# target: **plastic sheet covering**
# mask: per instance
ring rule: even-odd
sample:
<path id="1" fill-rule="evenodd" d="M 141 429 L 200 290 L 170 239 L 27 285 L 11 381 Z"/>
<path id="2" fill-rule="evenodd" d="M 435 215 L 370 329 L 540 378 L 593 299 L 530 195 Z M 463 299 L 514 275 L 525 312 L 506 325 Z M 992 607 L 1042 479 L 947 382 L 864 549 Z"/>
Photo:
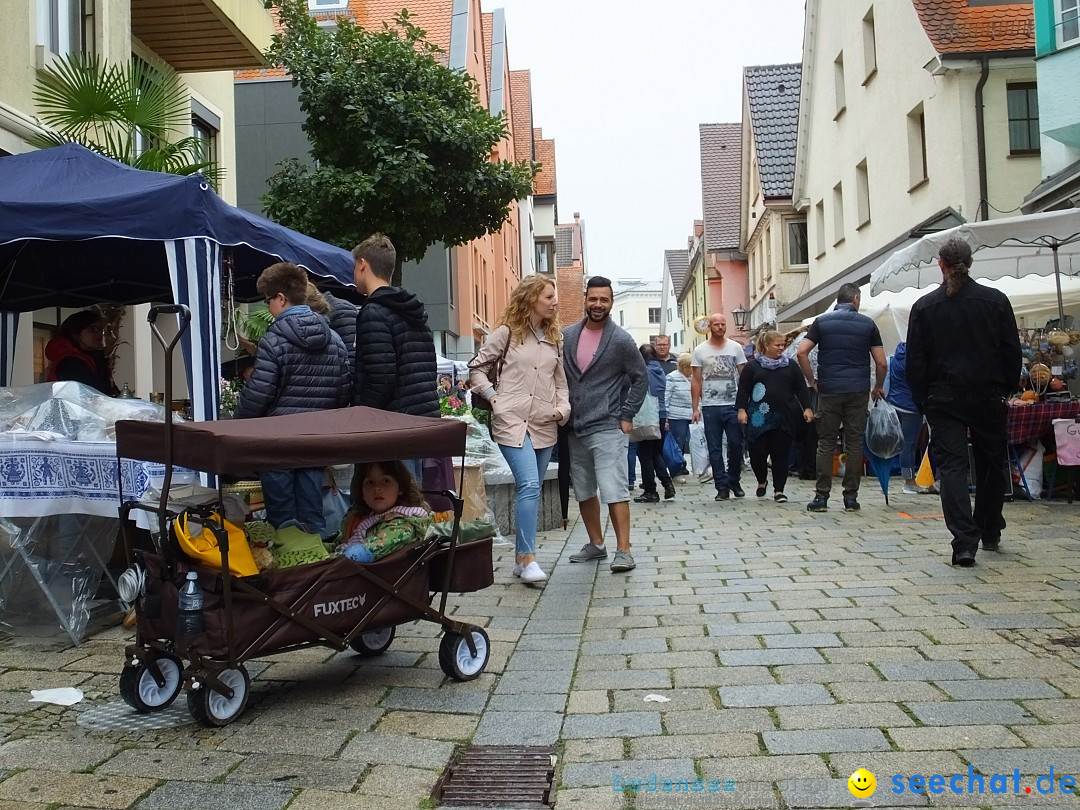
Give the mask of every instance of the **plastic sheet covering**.
<path id="1" fill-rule="evenodd" d="M 112 552 L 119 519 L 73 514 L 31 518 L 0 518 L 0 625 L 4 630 L 22 635 L 54 635 L 59 631 L 66 633 L 76 645 L 82 642 L 95 610 L 110 611 L 115 602 L 95 599 L 105 566 Z"/>
<path id="2" fill-rule="evenodd" d="M 114 441 L 115 423 L 118 419 L 160 422 L 164 420 L 165 407 L 139 399 L 121 399 L 105 396 L 93 388 L 76 382 L 68 381 L 17 387 L 0 388 L 0 431 L 5 432 L 53 434 L 73 441 L 90 442 Z M 174 414 L 174 421 L 182 421 L 181 417 Z"/>
<path id="3" fill-rule="evenodd" d="M 483 478 L 492 477 L 513 480 L 512 473 L 496 442 L 492 439 L 489 429 L 469 413 L 455 415 L 446 415 L 442 418 L 452 418 L 466 423 L 468 427 L 466 438 L 466 468 L 479 464 Z M 486 493 L 486 488 L 475 486 L 470 489 L 467 474 L 465 490 L 461 495 L 466 500 L 466 513 L 472 517 L 484 519 L 498 527 L 498 520 L 490 508 Z M 508 539 L 496 528 L 494 540 L 495 545 L 505 545 L 513 542 Z M 456 475 L 460 470 L 455 459 Z"/>

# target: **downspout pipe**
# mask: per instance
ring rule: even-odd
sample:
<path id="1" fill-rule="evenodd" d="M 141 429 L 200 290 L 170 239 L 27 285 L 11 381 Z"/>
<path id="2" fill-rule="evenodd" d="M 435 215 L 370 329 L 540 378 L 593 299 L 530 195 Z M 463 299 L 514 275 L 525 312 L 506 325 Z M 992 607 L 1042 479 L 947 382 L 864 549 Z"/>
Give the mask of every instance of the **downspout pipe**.
<path id="1" fill-rule="evenodd" d="M 980 201 L 978 207 L 976 221 L 989 219 L 988 210 L 988 193 L 987 162 L 985 136 L 985 121 L 984 88 L 989 76 L 989 59 L 985 56 L 980 56 L 980 77 L 975 89 L 977 151 Z"/>

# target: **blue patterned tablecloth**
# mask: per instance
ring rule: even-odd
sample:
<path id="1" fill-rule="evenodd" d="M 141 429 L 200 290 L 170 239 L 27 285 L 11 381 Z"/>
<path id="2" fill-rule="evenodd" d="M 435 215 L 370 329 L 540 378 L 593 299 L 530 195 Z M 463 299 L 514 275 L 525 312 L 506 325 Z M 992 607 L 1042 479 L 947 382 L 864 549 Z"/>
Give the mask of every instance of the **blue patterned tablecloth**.
<path id="1" fill-rule="evenodd" d="M 117 483 L 118 468 L 115 444 L 110 442 L 77 442 L 26 437 L 15 434 L 1 434 L 0 439 L 0 517 L 37 517 L 60 514 L 84 514 L 116 518 L 120 504 Z M 123 458 L 119 467 L 125 499 L 141 499 L 152 486 L 160 486 L 164 475 L 164 465 Z"/>

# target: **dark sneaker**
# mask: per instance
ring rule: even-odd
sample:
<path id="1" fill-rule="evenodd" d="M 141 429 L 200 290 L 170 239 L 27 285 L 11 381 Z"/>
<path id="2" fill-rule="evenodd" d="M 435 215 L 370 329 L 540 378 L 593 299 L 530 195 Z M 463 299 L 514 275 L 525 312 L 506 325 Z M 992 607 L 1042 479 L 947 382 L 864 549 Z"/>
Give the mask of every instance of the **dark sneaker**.
<path id="1" fill-rule="evenodd" d="M 828 509 L 828 500 L 827 496 L 816 495 L 814 499 L 807 505 L 807 511 L 814 512 L 826 512 Z"/>
<path id="2" fill-rule="evenodd" d="M 745 498 L 745 493 L 740 484 L 736 483 L 731 486 L 731 492 L 735 498 Z"/>
<path id="3" fill-rule="evenodd" d="M 633 499 L 635 503 L 656 503 L 660 501 L 659 495 L 654 491 L 650 492 L 646 491 L 639 496 Z"/>
<path id="4" fill-rule="evenodd" d="M 614 555 L 610 566 L 610 570 L 615 573 L 632 571 L 637 565 L 629 552 L 617 551 Z"/>
<path id="5" fill-rule="evenodd" d="M 845 496 L 843 500 L 844 504 L 844 508 L 846 512 L 856 512 L 860 510 L 860 505 L 855 497 L 849 497 Z"/>
<path id="6" fill-rule="evenodd" d="M 954 551 L 952 558 L 952 565 L 962 567 L 971 567 L 975 565 L 976 557 L 975 552 L 968 550 L 961 551 Z"/>
<path id="7" fill-rule="evenodd" d="M 670 484 L 664 487 L 664 499 L 667 500 L 673 499 L 676 495 L 676 491 L 673 485 Z"/>
<path id="8" fill-rule="evenodd" d="M 767 493 L 767 484 L 759 483 L 755 491 L 756 497 L 760 498 L 764 498 Z"/>
<path id="9" fill-rule="evenodd" d="M 714 499 L 716 501 L 724 501 L 729 500 L 730 496 L 730 492 L 727 488 L 718 490 L 718 491 Z"/>
<path id="10" fill-rule="evenodd" d="M 607 558 L 607 552 L 605 546 L 587 542 L 580 551 L 569 556 L 570 562 L 586 562 L 595 561 Z"/>
<path id="11" fill-rule="evenodd" d="M 983 550 L 990 551 L 1000 551 L 1000 538 L 992 540 L 988 540 L 984 538 L 981 543 Z"/>

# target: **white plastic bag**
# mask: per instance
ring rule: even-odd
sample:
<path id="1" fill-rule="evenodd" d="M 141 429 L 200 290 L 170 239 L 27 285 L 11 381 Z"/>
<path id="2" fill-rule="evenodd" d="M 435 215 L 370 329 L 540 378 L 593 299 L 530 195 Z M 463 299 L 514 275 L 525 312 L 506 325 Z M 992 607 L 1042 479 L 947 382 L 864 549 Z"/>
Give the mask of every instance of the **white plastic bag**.
<path id="1" fill-rule="evenodd" d="M 660 439 L 661 435 L 658 404 L 657 398 L 650 393 L 646 393 L 642 405 L 633 420 L 633 429 L 630 435 L 630 441 L 635 442 Z"/>
<path id="2" fill-rule="evenodd" d="M 897 456 L 901 451 L 904 439 L 898 414 L 895 408 L 884 399 L 879 399 L 870 411 L 867 422 L 865 433 L 865 439 L 867 447 L 873 454 L 883 459 L 888 459 Z"/>
<path id="3" fill-rule="evenodd" d="M 690 424 L 689 442 L 692 470 L 695 475 L 701 475 L 710 467 L 709 453 L 703 423 L 699 422 Z"/>

